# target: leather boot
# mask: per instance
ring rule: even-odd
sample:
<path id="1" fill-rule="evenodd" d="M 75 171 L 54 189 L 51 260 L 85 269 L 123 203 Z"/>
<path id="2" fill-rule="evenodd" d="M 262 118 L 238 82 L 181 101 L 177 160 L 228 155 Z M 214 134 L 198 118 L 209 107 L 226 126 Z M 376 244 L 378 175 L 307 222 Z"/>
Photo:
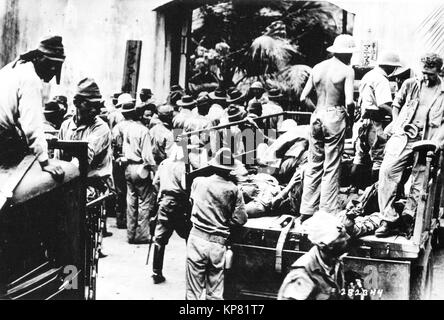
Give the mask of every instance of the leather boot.
<path id="1" fill-rule="evenodd" d="M 154 245 L 153 266 L 153 276 L 152 274 L 153 282 L 156 284 L 164 282 L 165 280 L 164 276 L 162 275 L 163 263 L 164 258 L 165 246 L 159 246 L 156 244 Z"/>
<path id="2" fill-rule="evenodd" d="M 383 220 L 381 223 L 380 227 L 375 231 L 375 236 L 381 238 L 388 237 L 394 235 L 399 234 L 399 230 L 396 225 L 396 223 L 385 221 Z"/>

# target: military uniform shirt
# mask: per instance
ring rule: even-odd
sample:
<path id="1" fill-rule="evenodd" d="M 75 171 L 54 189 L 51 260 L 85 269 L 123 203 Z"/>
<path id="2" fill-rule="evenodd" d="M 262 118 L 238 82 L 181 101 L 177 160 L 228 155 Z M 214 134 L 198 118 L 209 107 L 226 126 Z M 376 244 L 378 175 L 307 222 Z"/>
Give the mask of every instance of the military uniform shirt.
<path id="1" fill-rule="evenodd" d="M 0 70 L 0 132 L 10 130 L 19 124 L 28 141 L 28 145 L 32 153 L 36 155 L 39 162 L 43 162 L 48 159 L 48 149 L 43 128 L 44 119 L 43 111 L 42 81 L 36 73 L 32 62 L 26 63 L 19 63 L 12 69 L 12 62 Z"/>
<path id="2" fill-rule="evenodd" d="M 152 153 L 154 157 L 156 164 L 159 164 L 168 157 L 169 157 L 174 143 L 174 136 L 172 131 L 167 124 L 159 121 L 156 125 L 151 128 L 149 132 L 150 132 L 152 147 Z"/>
<path id="3" fill-rule="evenodd" d="M 195 228 L 212 235 L 228 237 L 230 233 L 230 226 L 235 225 L 242 225 L 246 223 L 247 219 L 244 200 L 241 192 L 237 186 L 232 182 L 228 181 L 218 175 L 214 174 L 209 177 L 199 177 L 194 179 L 191 189 L 190 197 L 193 201 L 192 216 L 191 220 Z"/>
<path id="4" fill-rule="evenodd" d="M 88 165 L 89 163 L 88 177 L 103 177 L 112 175 L 112 156 L 111 143 L 112 139 L 111 132 L 107 124 L 103 120 L 96 116 L 94 123 L 90 126 L 82 125 L 78 126 L 75 122 L 75 117 L 63 122 L 59 132 L 59 140 L 65 140 L 84 141 L 88 142 Z"/>
<path id="5" fill-rule="evenodd" d="M 156 164 L 153 157 L 152 150 L 151 140 L 148 128 L 138 121 L 130 120 L 125 120 L 125 121 L 118 123 L 113 130 L 113 140 L 122 140 L 122 153 L 129 161 L 146 165 L 154 166 Z"/>
<path id="6" fill-rule="evenodd" d="M 186 195 L 185 184 L 185 162 L 176 160 L 169 158 L 161 162 L 155 175 L 153 183 L 157 188 L 160 196 L 162 191 L 166 191 L 173 192 L 179 194 Z"/>
<path id="7" fill-rule="evenodd" d="M 359 98 L 361 105 L 361 111 L 363 114 L 366 107 L 378 107 L 384 104 L 388 104 L 392 102 L 392 98 L 389 81 L 387 78 L 387 75 L 385 71 L 379 67 L 375 67 L 374 69 L 365 74 L 360 83 L 359 92 L 360 94 Z"/>

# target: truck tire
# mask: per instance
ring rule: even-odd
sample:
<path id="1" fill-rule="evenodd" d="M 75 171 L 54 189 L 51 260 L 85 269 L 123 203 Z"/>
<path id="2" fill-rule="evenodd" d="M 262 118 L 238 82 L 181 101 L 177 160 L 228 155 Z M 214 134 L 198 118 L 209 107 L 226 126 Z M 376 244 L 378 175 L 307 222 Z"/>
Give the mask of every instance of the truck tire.
<path id="1" fill-rule="evenodd" d="M 444 248 L 444 227 L 440 226 L 433 232 L 432 237 L 432 247 L 434 251 L 439 250 Z"/>

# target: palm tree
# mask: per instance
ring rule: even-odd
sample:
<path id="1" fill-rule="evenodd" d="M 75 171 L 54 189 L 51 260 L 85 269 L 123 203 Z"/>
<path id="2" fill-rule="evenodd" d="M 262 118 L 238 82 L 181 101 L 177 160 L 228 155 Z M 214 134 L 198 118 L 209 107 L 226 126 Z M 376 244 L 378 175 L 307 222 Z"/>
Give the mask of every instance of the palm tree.
<path id="1" fill-rule="evenodd" d="M 192 35 L 196 42 L 208 48 L 213 47 L 220 41 L 227 42 L 231 47 L 231 53 L 224 57 L 224 70 L 221 81 L 225 87 L 236 86 L 244 90 L 254 81 L 260 80 L 265 86 L 276 86 L 287 92 L 289 99 L 288 104 L 293 105 L 297 101 L 310 71 L 310 67 L 323 60 L 327 57 L 326 47 L 331 44 L 338 33 L 333 17 L 324 3 L 308 1 L 300 1 L 282 0 L 280 1 L 263 1 L 255 3 L 237 2 L 222 2 L 215 5 L 207 5 L 201 8 L 200 13 L 193 22 L 194 28 Z M 240 80 L 235 78 L 241 74 Z"/>

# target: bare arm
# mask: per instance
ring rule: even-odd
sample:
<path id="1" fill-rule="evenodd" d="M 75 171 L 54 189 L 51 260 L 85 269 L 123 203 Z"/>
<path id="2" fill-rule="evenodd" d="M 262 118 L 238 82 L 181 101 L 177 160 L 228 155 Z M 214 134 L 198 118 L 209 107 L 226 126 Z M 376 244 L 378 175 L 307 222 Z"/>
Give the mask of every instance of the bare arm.
<path id="1" fill-rule="evenodd" d="M 300 101 L 302 102 L 306 99 L 313 89 L 313 74 L 310 74 L 310 76 L 302 92 L 300 97 Z"/>
<path id="2" fill-rule="evenodd" d="M 400 111 L 406 100 L 407 94 L 407 87 L 406 82 L 404 82 L 400 89 L 396 94 L 392 104 L 392 115 L 394 121 L 398 116 Z"/>
<path id="3" fill-rule="evenodd" d="M 353 94 L 354 92 L 354 81 L 355 77 L 353 68 L 348 68 L 348 69 L 344 85 L 345 102 L 347 106 L 347 107 L 352 106 L 354 106 Z"/>

